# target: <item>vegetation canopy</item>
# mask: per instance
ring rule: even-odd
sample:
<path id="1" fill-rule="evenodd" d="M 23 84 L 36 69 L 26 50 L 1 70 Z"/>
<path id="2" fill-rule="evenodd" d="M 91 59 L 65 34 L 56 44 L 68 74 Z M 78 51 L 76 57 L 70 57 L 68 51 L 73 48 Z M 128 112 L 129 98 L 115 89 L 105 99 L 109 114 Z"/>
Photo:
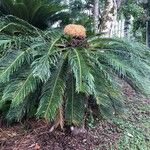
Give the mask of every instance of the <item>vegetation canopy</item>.
<path id="1" fill-rule="evenodd" d="M 50 30 L 42 31 L 22 20 L 13 16 L 5 16 L 0 18 L 0 101 L 0 110 L 4 117 L 9 121 L 20 121 L 25 117 L 37 116 L 39 118 L 44 118 L 48 121 L 55 121 L 55 127 L 61 126 L 63 128 L 64 123 L 78 125 L 82 124 L 88 118 L 111 117 L 122 112 L 122 97 L 121 86 L 118 82 L 118 77 L 124 80 L 132 86 L 136 90 L 146 95 L 150 94 L 149 80 L 150 68 L 150 52 L 148 48 L 137 43 L 132 43 L 124 40 L 111 38 L 103 38 L 99 36 L 88 36 L 82 39 L 82 45 L 79 41 L 74 47 L 68 43 L 72 42 L 73 38 L 57 30 Z M 77 34 L 74 40 L 78 40 Z"/>

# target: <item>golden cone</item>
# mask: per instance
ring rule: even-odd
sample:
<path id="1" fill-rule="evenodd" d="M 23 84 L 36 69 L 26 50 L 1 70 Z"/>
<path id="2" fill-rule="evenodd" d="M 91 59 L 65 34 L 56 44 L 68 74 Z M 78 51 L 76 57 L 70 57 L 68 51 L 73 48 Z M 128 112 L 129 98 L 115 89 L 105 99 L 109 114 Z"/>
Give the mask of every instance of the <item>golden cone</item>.
<path id="1" fill-rule="evenodd" d="M 78 37 L 85 38 L 86 36 L 86 29 L 83 27 L 85 26 L 73 24 L 70 24 L 68 25 L 64 28 L 64 33 L 73 37 Z"/>

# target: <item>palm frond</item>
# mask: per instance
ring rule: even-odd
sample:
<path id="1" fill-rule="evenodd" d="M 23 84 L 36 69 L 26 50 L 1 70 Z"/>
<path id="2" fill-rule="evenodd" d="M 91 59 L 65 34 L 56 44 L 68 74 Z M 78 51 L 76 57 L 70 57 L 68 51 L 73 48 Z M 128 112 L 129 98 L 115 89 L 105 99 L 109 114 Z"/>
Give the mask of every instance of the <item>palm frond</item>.
<path id="1" fill-rule="evenodd" d="M 5 104 L 6 102 L 10 102 L 11 104 L 11 101 L 14 96 L 14 94 L 16 90 L 17 89 L 19 84 L 18 85 L 18 81 L 13 81 L 15 82 L 10 82 L 10 84 L 9 84 L 4 88 L 1 100 L 0 101 L 0 109 L 2 109 L 2 108 Z"/>
<path id="2" fill-rule="evenodd" d="M 26 79 L 21 81 L 20 84 L 20 86 L 18 90 L 15 91 L 18 93 L 16 93 L 14 98 L 12 100 L 12 105 L 11 103 L 12 107 L 13 107 L 20 104 L 26 97 L 27 96 L 31 93 L 35 91 L 36 90 L 38 85 L 40 82 L 37 78 L 33 77 L 33 74 L 32 73 L 28 75 Z"/>
<path id="3" fill-rule="evenodd" d="M 9 15 L 7 16 L 1 17 L 0 29 L 0 33 L 4 33 L 10 35 L 27 35 L 34 36 L 39 35 L 40 32 L 39 29 L 36 28 L 25 21 L 16 17 Z"/>
<path id="4" fill-rule="evenodd" d="M 124 110 L 123 105 L 123 100 L 122 91 L 120 89 L 121 86 L 120 86 L 118 82 L 117 83 L 118 78 L 115 77 L 111 72 L 107 72 L 107 71 L 103 65 L 103 69 L 101 69 L 101 70 L 97 68 L 94 72 L 95 82 L 96 89 L 95 98 L 97 104 L 99 108 L 99 110 L 103 117 L 105 117 L 110 118 L 116 114 L 122 114 Z"/>
<path id="5" fill-rule="evenodd" d="M 72 49 L 72 50 L 69 55 L 69 60 L 70 68 L 72 69 L 76 82 L 76 91 L 79 92 L 84 92 L 88 94 L 92 94 L 94 91 L 94 78 L 92 74 L 90 72 L 90 68 L 87 63 L 87 61 L 83 55 L 84 55 L 86 54 L 81 52 L 83 51 L 80 49 Z"/>
<path id="6" fill-rule="evenodd" d="M 63 101 L 63 96 L 64 92 L 65 84 L 64 80 L 61 78 L 62 74 L 61 75 L 63 67 L 62 69 L 62 67 L 64 62 L 64 60 L 61 60 L 59 63 L 59 67 L 57 68 L 56 69 L 51 76 L 51 77 L 45 84 L 42 91 L 41 98 L 38 110 L 37 111 L 37 116 L 44 117 L 47 121 L 54 120 L 55 116 L 56 118 L 57 109 L 62 105 Z"/>
<path id="7" fill-rule="evenodd" d="M 15 121 L 19 122 L 25 117 L 33 117 L 36 112 L 37 106 L 36 108 L 37 103 L 38 95 L 39 94 L 37 90 L 36 89 L 35 93 L 31 93 L 25 98 L 23 102 L 22 101 L 19 105 L 13 106 L 15 107 L 10 106 L 9 111 L 7 113 L 6 118 L 8 123 L 17 122 Z"/>
<path id="8" fill-rule="evenodd" d="M 33 45 L 33 46 L 21 51 L 11 51 L 9 52 L 4 56 L 0 59 L 1 63 L 0 68 L 1 69 L 0 76 L 0 82 L 5 82 L 9 81 L 11 75 L 15 72 L 22 66 L 25 61 L 26 61 L 26 63 L 30 64 L 31 60 L 32 60 L 32 56 L 30 51 L 31 51 L 35 48 L 41 45 L 37 44 L 35 45 Z"/>
<path id="9" fill-rule="evenodd" d="M 56 50 L 54 46 L 58 41 L 61 38 L 56 36 L 57 37 L 55 40 L 55 38 L 50 41 L 52 41 L 50 47 L 47 51 L 46 55 L 43 56 L 37 59 L 32 63 L 33 71 L 34 76 L 38 77 L 44 82 L 45 82 L 50 78 L 51 74 L 51 68 L 55 67 L 57 64 L 60 58 L 60 55 Z"/>
<path id="10" fill-rule="evenodd" d="M 149 49 L 142 45 L 136 43 L 132 44 L 132 43 L 125 40 L 113 39 L 108 39 L 96 38 L 92 40 L 91 41 L 92 43 L 91 47 L 94 52 L 94 49 L 98 50 L 96 53 L 99 58 L 99 62 L 104 65 L 108 68 L 109 72 L 115 74 L 126 81 L 134 88 L 145 94 L 149 95 L 150 93 L 149 88 L 147 88 L 149 83 L 149 79 L 147 78 L 149 73 L 149 56 L 150 54 Z M 142 77 L 145 80 L 141 80 Z"/>

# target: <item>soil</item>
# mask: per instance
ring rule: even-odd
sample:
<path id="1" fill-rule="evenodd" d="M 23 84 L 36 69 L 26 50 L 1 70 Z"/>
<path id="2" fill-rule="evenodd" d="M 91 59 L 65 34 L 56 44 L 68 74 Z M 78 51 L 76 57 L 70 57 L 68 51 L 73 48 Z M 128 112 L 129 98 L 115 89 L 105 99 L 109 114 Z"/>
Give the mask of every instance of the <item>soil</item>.
<path id="1" fill-rule="evenodd" d="M 119 131 L 118 127 L 112 123 L 108 121 L 104 121 L 96 125 L 96 126 L 89 130 L 82 130 L 81 128 L 77 128 L 73 129 L 78 131 L 77 132 L 67 133 L 66 133 L 62 131 L 55 130 L 57 131 L 50 132 L 50 127 L 47 125 L 42 121 L 30 120 L 23 124 L 19 124 L 13 125 L 14 126 L 8 128 L 4 127 L 0 128 L 0 150 L 93 150 L 97 148 L 101 148 L 103 150 L 107 150 L 108 147 L 113 144 L 113 145 L 117 144 L 117 140 L 119 139 L 121 133 L 117 131 Z"/>
<path id="2" fill-rule="evenodd" d="M 74 132 L 68 132 L 56 130 L 52 132 L 49 130 L 51 130 L 51 126 L 46 124 L 44 121 L 40 120 L 31 119 L 29 120 L 28 120 L 23 123 L 15 124 L 12 126 L 7 127 L 3 125 L 1 125 L 0 130 L 0 150 L 107 150 L 111 147 L 112 148 L 113 146 L 113 150 L 117 150 L 118 148 L 118 142 L 121 137 L 123 132 L 113 121 L 107 120 L 102 121 L 98 123 L 91 128 L 85 130 L 85 129 L 75 127 Z M 139 97 L 139 95 L 133 91 L 130 87 L 126 85 L 126 86 L 123 87 L 123 91 L 126 97 L 126 105 L 132 104 L 134 107 L 134 103 L 135 97 Z M 150 100 L 143 97 L 140 97 L 140 101 L 138 103 L 145 103 L 149 105 L 150 104 Z M 148 111 L 143 115 L 147 115 L 150 116 L 150 111 Z M 140 114 L 135 114 L 134 118 L 135 117 Z M 134 108 L 135 108 L 137 104 L 136 102 Z M 128 118 L 131 119 L 133 118 Z"/>

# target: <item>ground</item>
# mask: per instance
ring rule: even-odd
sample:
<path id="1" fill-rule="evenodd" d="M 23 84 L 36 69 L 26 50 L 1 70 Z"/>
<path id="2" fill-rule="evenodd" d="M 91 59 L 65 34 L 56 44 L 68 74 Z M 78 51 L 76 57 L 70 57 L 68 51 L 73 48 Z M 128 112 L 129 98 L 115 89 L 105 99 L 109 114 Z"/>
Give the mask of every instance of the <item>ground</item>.
<path id="1" fill-rule="evenodd" d="M 104 120 L 100 122 L 86 130 L 75 128 L 76 132 L 68 133 L 63 132 L 59 131 L 50 132 L 50 126 L 47 126 L 43 121 L 39 120 L 38 121 L 33 119 L 29 120 L 24 123 L 16 124 L 11 127 L 8 127 L 1 125 L 0 132 L 0 150 L 150 150 L 150 100 L 136 93 L 127 85 L 123 85 L 123 92 L 125 96 L 125 102 L 126 110 L 125 115 L 121 117 L 117 117 L 111 120 Z"/>

